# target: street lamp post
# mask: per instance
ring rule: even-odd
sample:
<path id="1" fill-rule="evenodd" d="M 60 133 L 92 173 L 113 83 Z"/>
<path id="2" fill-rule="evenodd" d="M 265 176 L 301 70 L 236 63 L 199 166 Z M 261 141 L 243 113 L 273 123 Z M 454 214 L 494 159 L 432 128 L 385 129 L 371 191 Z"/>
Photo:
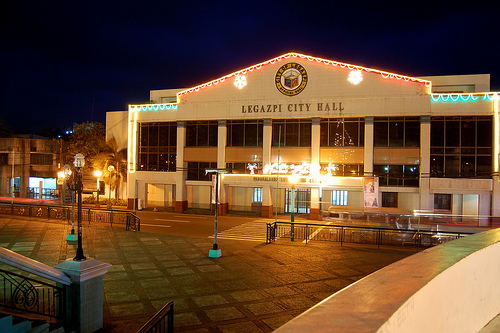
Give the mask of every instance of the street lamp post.
<path id="1" fill-rule="evenodd" d="M 99 201 L 100 183 L 100 177 L 102 174 L 103 173 L 99 170 L 96 170 L 95 172 L 94 170 L 94 174 L 97 178 L 97 192 L 96 196 L 97 200 L 97 204 L 96 202 L 97 207 L 99 207 Z"/>
<path id="2" fill-rule="evenodd" d="M 108 170 L 110 174 L 109 183 L 109 187 L 108 202 L 107 209 L 112 209 L 111 198 L 111 192 L 112 178 L 112 174 L 115 169 L 116 168 L 112 165 L 109 165 L 108 168 Z"/>
<path id="3" fill-rule="evenodd" d="M 294 241 L 294 222 L 295 204 L 295 196 L 296 198 L 295 191 L 295 184 L 297 183 L 298 179 L 297 175 L 293 175 L 288 177 L 288 179 L 291 184 L 291 241 Z"/>
<path id="4" fill-rule="evenodd" d="M 75 191 L 74 184 L 74 177 L 73 175 L 72 182 L 72 186 L 68 188 L 72 191 L 71 198 L 72 209 L 71 213 L 72 217 L 72 225 L 71 232 L 72 233 L 67 236 L 67 241 L 74 241 L 76 237 L 74 233 L 74 189 Z M 72 174 L 72 168 L 70 165 L 66 164 L 63 168 L 64 175 L 65 175 L 64 180 L 66 183 L 65 188 L 67 184 L 67 180 Z"/>
<path id="5" fill-rule="evenodd" d="M 65 221 L 65 208 L 64 210 L 65 202 L 65 193 L 66 183 L 65 174 L 63 170 L 62 170 L 58 172 L 58 185 L 60 180 L 62 181 L 61 201 L 62 211 L 62 221 Z"/>
<path id="6" fill-rule="evenodd" d="M 86 259 L 83 253 L 82 242 L 82 192 L 83 186 L 81 173 L 85 164 L 85 158 L 83 154 L 79 153 L 75 155 L 74 164 L 78 176 L 77 181 L 76 188 L 78 196 L 78 245 L 76 255 L 73 260 L 76 261 L 81 261 Z"/>
<path id="7" fill-rule="evenodd" d="M 218 207 L 218 203 L 219 181 L 219 174 L 223 173 L 227 173 L 229 171 L 226 169 L 206 169 L 205 174 L 211 173 L 215 173 L 216 180 L 215 185 L 215 213 L 214 218 L 215 216 L 214 223 L 214 242 L 213 247 L 209 252 L 209 257 L 212 258 L 217 258 L 221 257 L 221 251 L 218 247 L 217 240 L 217 225 Z"/>

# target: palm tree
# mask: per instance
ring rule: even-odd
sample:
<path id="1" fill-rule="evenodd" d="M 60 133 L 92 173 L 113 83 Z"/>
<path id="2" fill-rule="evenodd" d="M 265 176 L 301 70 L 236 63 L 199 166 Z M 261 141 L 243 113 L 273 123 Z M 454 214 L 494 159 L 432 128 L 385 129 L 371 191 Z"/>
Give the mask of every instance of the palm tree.
<path id="1" fill-rule="evenodd" d="M 94 158 L 93 165 L 94 169 L 98 170 L 102 170 L 103 181 L 111 185 L 111 189 L 115 189 L 115 198 L 119 200 L 119 190 L 123 182 L 127 177 L 127 148 L 119 149 L 116 139 L 114 137 L 107 141 L 105 149 Z M 113 166 L 114 170 L 109 167 Z"/>

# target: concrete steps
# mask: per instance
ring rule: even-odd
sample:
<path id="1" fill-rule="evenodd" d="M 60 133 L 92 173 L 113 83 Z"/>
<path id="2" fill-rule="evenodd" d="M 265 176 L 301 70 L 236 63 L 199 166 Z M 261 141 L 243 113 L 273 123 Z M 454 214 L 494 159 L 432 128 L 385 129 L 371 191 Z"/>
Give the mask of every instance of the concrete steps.
<path id="1" fill-rule="evenodd" d="M 5 333 L 65 333 L 64 328 L 61 327 L 56 329 L 52 330 L 47 322 L 35 321 L 7 314 L 0 313 L 0 332 Z"/>

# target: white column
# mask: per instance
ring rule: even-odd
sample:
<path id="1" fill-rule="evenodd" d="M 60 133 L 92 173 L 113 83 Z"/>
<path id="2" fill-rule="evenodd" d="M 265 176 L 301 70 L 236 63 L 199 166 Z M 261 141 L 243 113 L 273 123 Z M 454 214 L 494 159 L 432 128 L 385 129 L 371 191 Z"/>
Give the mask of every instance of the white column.
<path id="1" fill-rule="evenodd" d="M 311 165 L 317 165 L 318 167 L 317 171 L 319 172 L 320 158 L 320 117 L 312 118 L 311 139 Z M 310 215 L 310 219 L 314 220 L 318 220 L 321 215 L 320 209 L 319 194 L 319 187 L 313 187 L 309 190 L 311 190 Z"/>
<path id="2" fill-rule="evenodd" d="M 184 212 L 187 208 L 187 191 L 185 183 L 187 176 L 187 164 L 184 160 L 184 150 L 186 139 L 186 121 L 177 121 L 177 143 L 176 154 L 177 158 L 176 171 L 176 199 L 175 212 Z"/>
<path id="3" fill-rule="evenodd" d="M 431 123 L 430 116 L 421 116 L 420 137 L 420 160 L 419 164 L 420 176 L 420 205 L 422 210 L 428 210 L 434 208 L 434 204 L 431 200 L 430 191 L 430 143 Z"/>
<path id="4" fill-rule="evenodd" d="M 271 119 L 264 119 L 263 128 L 263 153 L 262 151 L 263 160 L 262 162 L 264 167 L 264 165 L 272 163 L 272 123 Z"/>
<path id="5" fill-rule="evenodd" d="M 365 117 L 364 150 L 364 176 L 373 176 L 373 172 L 374 150 L 374 117 L 372 116 Z"/>

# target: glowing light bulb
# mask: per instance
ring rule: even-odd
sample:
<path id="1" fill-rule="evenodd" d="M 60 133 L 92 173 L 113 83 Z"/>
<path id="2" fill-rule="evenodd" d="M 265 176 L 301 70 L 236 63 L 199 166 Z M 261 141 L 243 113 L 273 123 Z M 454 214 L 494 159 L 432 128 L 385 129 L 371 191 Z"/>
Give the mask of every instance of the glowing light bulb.
<path id="1" fill-rule="evenodd" d="M 238 75 L 236 75 L 234 80 L 234 84 L 238 89 L 242 89 L 243 88 L 247 85 L 247 81 L 245 76 L 240 74 Z"/>
<path id="2" fill-rule="evenodd" d="M 356 85 L 360 83 L 363 79 L 362 73 L 361 70 L 352 70 L 349 75 L 348 80 L 350 83 Z"/>

